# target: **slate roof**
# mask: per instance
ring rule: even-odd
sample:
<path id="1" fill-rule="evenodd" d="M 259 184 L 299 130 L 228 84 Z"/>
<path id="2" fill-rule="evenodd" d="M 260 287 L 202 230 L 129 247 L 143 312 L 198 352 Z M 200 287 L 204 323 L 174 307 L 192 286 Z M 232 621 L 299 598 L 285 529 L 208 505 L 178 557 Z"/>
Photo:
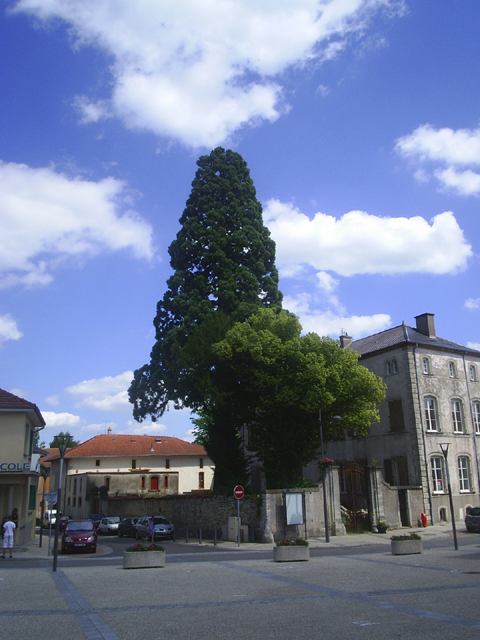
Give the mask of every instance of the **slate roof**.
<path id="1" fill-rule="evenodd" d="M 424 347 L 429 347 L 438 350 L 456 351 L 465 354 L 469 354 L 473 356 L 480 357 L 480 351 L 475 350 L 470 348 L 439 337 L 430 337 L 412 327 L 403 324 L 352 342 L 350 347 L 363 356 L 404 344 L 418 344 Z"/>
<path id="2" fill-rule="evenodd" d="M 175 437 L 147 435 L 118 435 L 113 433 L 106 435 L 97 435 L 67 452 L 64 458 L 92 457 L 96 458 L 118 456 L 129 456 L 133 457 L 162 455 L 169 456 L 207 456 L 205 449 L 199 445 L 187 442 Z"/>
<path id="3" fill-rule="evenodd" d="M 19 397 L 0 388 L 0 411 L 18 411 L 33 412 L 36 418 L 33 421 L 37 423 L 37 426 L 45 426 L 45 421 L 37 405 Z"/>

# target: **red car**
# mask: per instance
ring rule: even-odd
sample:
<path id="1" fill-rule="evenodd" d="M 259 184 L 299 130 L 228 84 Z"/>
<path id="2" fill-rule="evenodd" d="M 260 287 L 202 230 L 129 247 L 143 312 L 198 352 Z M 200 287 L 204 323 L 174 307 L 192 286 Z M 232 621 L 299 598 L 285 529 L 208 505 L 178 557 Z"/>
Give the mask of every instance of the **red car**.
<path id="1" fill-rule="evenodd" d="M 73 551 L 82 551 L 95 553 L 97 548 L 97 535 L 94 524 L 91 520 L 70 520 L 66 525 L 62 538 L 62 553 L 67 553 Z"/>

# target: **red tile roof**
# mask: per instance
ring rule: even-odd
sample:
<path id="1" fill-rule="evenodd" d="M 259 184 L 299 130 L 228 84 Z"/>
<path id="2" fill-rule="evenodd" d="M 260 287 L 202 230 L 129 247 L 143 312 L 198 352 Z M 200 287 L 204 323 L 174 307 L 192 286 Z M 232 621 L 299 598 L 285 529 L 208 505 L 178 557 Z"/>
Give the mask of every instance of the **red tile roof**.
<path id="1" fill-rule="evenodd" d="M 106 435 L 98 435 L 70 450 L 65 456 L 66 458 L 93 457 L 134 456 L 132 457 L 157 455 L 176 456 L 207 456 L 206 450 L 202 446 L 184 441 L 175 437 L 144 435 L 139 436 L 131 435 L 118 435 L 113 433 Z"/>
<path id="2" fill-rule="evenodd" d="M 45 426 L 45 421 L 38 407 L 34 404 L 2 389 L 0 389 L 0 411 L 17 411 L 22 410 L 26 412 L 33 412 L 36 417 L 37 426 Z"/>

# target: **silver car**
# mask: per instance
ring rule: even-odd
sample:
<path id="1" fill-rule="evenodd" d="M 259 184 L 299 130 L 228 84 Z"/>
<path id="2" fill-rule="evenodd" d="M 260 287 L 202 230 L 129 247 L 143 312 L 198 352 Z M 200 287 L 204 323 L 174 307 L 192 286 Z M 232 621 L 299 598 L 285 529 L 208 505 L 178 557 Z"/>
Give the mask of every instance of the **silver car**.
<path id="1" fill-rule="evenodd" d="M 105 517 L 100 521 L 99 528 L 99 533 L 103 535 L 118 535 L 118 528 L 120 521 L 120 517 Z"/>
<path id="2" fill-rule="evenodd" d="M 170 538 L 174 540 L 175 528 L 173 524 L 163 516 L 154 516 L 154 527 L 155 531 L 154 536 L 154 540 Z M 137 539 L 149 537 L 149 525 L 150 517 L 142 517 L 136 522 L 137 533 L 136 535 Z"/>
<path id="3" fill-rule="evenodd" d="M 468 532 L 480 531 L 480 507 L 472 507 L 467 514 L 465 518 L 465 524 Z"/>

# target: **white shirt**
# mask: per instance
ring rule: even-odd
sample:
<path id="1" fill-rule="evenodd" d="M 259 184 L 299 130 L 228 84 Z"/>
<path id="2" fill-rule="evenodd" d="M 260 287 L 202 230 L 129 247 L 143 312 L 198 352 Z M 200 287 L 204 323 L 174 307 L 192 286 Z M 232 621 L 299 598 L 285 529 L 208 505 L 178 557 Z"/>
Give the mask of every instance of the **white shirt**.
<path id="1" fill-rule="evenodd" d="M 8 521 L 4 523 L 3 528 L 6 535 L 13 535 L 13 532 L 16 527 L 14 522 L 13 522 L 9 520 Z"/>

